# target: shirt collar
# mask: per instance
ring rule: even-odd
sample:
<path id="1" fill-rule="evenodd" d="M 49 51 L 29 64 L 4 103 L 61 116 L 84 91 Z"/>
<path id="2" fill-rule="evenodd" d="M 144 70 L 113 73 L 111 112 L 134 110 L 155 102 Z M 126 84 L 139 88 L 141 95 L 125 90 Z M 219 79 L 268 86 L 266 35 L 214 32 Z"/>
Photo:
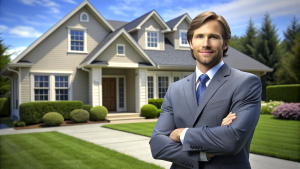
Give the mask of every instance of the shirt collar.
<path id="1" fill-rule="evenodd" d="M 212 68 L 206 72 L 206 73 L 210 79 L 209 81 L 211 80 L 219 69 L 224 63 L 223 60 L 222 61 Z M 199 70 L 197 66 L 196 67 L 196 83 L 197 83 L 199 78 L 203 73 Z"/>

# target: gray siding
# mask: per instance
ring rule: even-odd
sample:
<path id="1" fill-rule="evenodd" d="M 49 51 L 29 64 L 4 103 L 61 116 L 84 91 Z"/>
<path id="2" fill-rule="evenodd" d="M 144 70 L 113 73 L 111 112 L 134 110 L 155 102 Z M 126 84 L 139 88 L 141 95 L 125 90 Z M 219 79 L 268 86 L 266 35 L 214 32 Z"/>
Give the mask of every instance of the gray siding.
<path id="1" fill-rule="evenodd" d="M 126 72 L 126 92 L 127 96 L 126 94 L 127 106 L 126 104 L 127 108 L 127 112 L 135 112 L 136 107 L 135 106 L 136 103 L 135 98 L 136 100 L 135 95 L 135 69 L 128 69 Z"/>
<path id="2" fill-rule="evenodd" d="M 73 100 L 79 100 L 83 102 L 83 104 L 90 104 L 89 99 L 89 73 L 80 69 L 79 69 L 75 72 L 74 77 L 75 75 L 73 82 L 73 89 L 72 87 L 73 93 Z"/>
<path id="3" fill-rule="evenodd" d="M 31 94 L 30 85 L 30 81 L 29 70 L 31 69 L 27 68 L 21 68 L 20 75 L 21 93 L 20 91 L 21 96 L 20 99 L 22 100 L 18 101 L 21 103 L 19 104 L 29 102 L 31 101 L 30 92 Z M 32 97 L 34 97 L 33 95 Z"/>

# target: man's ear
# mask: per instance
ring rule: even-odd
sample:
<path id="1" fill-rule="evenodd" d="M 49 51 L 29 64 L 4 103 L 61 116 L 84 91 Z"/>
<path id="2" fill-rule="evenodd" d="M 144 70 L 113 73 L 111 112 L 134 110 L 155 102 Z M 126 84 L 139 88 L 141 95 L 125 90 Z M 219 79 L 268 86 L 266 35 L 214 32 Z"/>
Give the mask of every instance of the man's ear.
<path id="1" fill-rule="evenodd" d="M 190 48 L 193 50 L 192 42 L 190 40 L 189 45 L 190 43 Z"/>
<path id="2" fill-rule="evenodd" d="M 223 50 L 226 50 L 228 47 L 229 43 L 228 39 L 227 41 L 225 41 L 223 48 Z"/>

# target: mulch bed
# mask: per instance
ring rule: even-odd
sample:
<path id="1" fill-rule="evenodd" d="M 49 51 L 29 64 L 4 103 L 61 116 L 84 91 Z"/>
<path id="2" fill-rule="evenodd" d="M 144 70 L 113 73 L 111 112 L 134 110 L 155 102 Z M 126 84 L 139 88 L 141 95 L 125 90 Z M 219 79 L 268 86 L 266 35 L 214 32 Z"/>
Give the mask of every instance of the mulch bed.
<path id="1" fill-rule="evenodd" d="M 100 121 L 89 121 L 85 123 L 75 123 L 71 121 L 67 121 L 69 120 L 65 121 L 59 126 L 67 126 L 78 125 L 89 124 L 104 123 L 109 123 L 109 121 L 108 120 Z M 12 127 L 17 130 L 24 129 L 42 128 L 48 128 L 53 126 L 47 126 L 43 123 L 41 123 L 37 124 L 27 125 L 23 127 Z M 57 127 L 56 125 L 55 127 Z"/>

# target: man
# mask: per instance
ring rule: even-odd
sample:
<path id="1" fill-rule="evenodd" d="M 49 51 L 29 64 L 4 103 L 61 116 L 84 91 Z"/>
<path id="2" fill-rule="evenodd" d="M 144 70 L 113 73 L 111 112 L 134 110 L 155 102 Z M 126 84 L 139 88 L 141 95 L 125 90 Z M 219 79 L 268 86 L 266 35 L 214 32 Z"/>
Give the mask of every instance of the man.
<path id="1" fill-rule="evenodd" d="M 251 140 L 260 115 L 260 105 L 261 85 L 260 80 L 257 76 L 234 69 L 223 62 L 223 58 L 226 54 L 231 33 L 230 29 L 226 21 L 223 17 L 212 12 L 204 12 L 193 19 L 187 33 L 187 37 L 191 48 L 192 57 L 196 60 L 196 71 L 187 77 L 170 85 L 163 101 L 161 114 L 154 128 L 150 143 L 153 158 L 165 160 L 172 162 L 171 168 L 177 169 L 184 168 L 219 169 L 250 169 L 249 152 Z M 199 78 L 203 73 L 206 78 L 199 80 Z M 228 112 L 232 112 L 236 114 L 236 120 L 234 115 Z"/>

